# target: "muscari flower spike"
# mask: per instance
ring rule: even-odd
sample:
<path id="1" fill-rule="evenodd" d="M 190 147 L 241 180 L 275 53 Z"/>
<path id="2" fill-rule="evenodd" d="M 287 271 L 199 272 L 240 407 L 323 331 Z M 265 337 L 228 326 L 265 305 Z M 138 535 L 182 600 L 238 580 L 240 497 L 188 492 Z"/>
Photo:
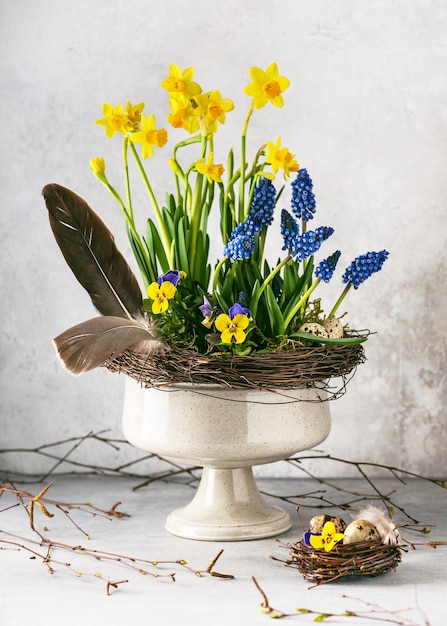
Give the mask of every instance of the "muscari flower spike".
<path id="1" fill-rule="evenodd" d="M 325 259 L 320 262 L 315 271 L 315 276 L 320 279 L 327 283 L 331 280 L 339 259 L 342 253 L 338 250 Z"/>
<path id="2" fill-rule="evenodd" d="M 358 289 L 361 283 L 368 279 L 372 274 L 381 270 L 384 262 L 389 257 L 389 252 L 384 249 L 383 251 L 377 252 L 372 251 L 358 257 L 352 261 L 349 267 L 347 267 L 342 277 L 342 281 L 345 283 L 351 283 L 354 289 Z"/>
<path id="3" fill-rule="evenodd" d="M 224 249 L 224 256 L 228 258 L 232 262 L 233 262 L 250 258 L 253 253 L 255 246 L 254 236 L 247 234 L 241 233 L 230 239 Z"/>
<path id="4" fill-rule="evenodd" d="M 255 225 L 259 227 L 259 231 L 264 225 L 270 225 L 273 220 L 273 214 L 276 202 L 276 190 L 271 180 L 263 176 L 255 188 L 248 217 L 252 219 Z"/>
<path id="5" fill-rule="evenodd" d="M 316 206 L 315 197 L 312 190 L 313 184 L 306 168 L 303 168 L 299 170 L 295 179 L 291 184 L 292 192 L 291 203 L 294 214 L 303 221 L 306 222 L 312 219 L 316 210 Z"/>
<path id="6" fill-rule="evenodd" d="M 284 242 L 283 250 L 288 250 L 290 255 L 296 258 L 298 262 L 302 261 L 318 251 L 322 243 L 332 235 L 335 230 L 331 227 L 324 226 L 318 227 L 313 231 L 307 231 L 300 234 L 298 225 L 295 219 L 284 209 L 281 216 L 281 232 Z"/>
<path id="7" fill-rule="evenodd" d="M 255 188 L 251 204 L 249 213 L 245 221 L 236 226 L 230 236 L 229 240 L 224 249 L 224 256 L 228 258 L 231 262 L 250 258 L 255 248 L 255 242 L 254 238 L 257 233 L 261 231 L 263 227 L 271 224 L 273 220 L 273 214 L 276 202 L 276 190 L 272 183 L 269 179 L 262 178 Z"/>
<path id="8" fill-rule="evenodd" d="M 287 210 L 283 209 L 281 212 L 281 234 L 284 241 L 283 250 L 288 250 L 292 248 L 295 241 L 299 235 L 299 226 L 297 222 L 294 218 Z"/>

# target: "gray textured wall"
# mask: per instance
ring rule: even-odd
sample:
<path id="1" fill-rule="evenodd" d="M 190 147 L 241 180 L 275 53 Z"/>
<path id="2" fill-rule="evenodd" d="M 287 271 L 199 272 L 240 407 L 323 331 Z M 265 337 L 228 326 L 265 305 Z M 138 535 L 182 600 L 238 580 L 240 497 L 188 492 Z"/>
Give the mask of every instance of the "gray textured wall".
<path id="1" fill-rule="evenodd" d="M 239 106 L 230 121 L 235 133 L 229 141 L 235 143 L 248 100 L 242 94 L 251 64 L 265 67 L 273 60 L 291 81 L 284 110 L 263 109 L 252 124 L 252 146 L 264 141 L 263 126 L 269 127 L 269 139 L 280 135 L 313 176 L 320 224 L 332 225 L 345 262 L 369 249 L 387 248 L 392 253 L 382 272 L 350 294 L 346 302 L 351 326 L 378 331 L 366 345 L 368 361 L 358 371 L 345 396 L 333 404 L 334 430 L 324 446 L 326 452 L 346 458 L 391 463 L 425 474 L 446 474 L 446 255 L 447 41 L 447 5 L 444 0 L 285 0 L 276 3 L 263 0 L 230 0 L 226 2 L 128 0 L 0 0 L 1 163 L 1 411 L 0 448 L 30 447 L 104 428 L 119 437 L 123 378 L 100 370 L 75 379 L 60 367 L 50 339 L 69 326 L 93 316 L 91 302 L 66 267 L 50 231 L 40 190 L 45 183 L 58 182 L 82 194 L 111 227 L 123 252 L 129 253 L 119 209 L 89 172 L 88 159 L 103 153 L 108 160 L 108 170 L 120 175 L 118 142 L 109 143 L 94 122 L 100 116 L 102 102 L 145 101 L 163 122 L 166 114 L 164 93 L 158 87 L 172 61 L 183 67 L 194 64 L 200 84 L 217 86 Z M 165 151 L 152 163 L 157 191 L 162 193 L 170 180 Z M 9 455 L 0 465 L 31 472 L 40 469 L 31 456 Z M 325 296 L 332 303 L 336 287 L 328 286 Z M 142 198 L 140 210 L 143 222 L 147 206 Z M 101 463 L 101 451 L 95 451 L 95 460 Z"/>

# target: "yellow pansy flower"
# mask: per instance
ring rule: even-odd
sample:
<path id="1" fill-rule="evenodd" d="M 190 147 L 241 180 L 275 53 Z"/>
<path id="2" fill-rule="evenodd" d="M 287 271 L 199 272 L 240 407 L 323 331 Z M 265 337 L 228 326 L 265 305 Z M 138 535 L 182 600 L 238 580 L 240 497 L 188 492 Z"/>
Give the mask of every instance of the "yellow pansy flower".
<path id="1" fill-rule="evenodd" d="M 141 131 L 138 131 L 132 134 L 130 138 L 133 143 L 142 143 L 142 155 L 145 160 L 148 156 L 152 157 L 154 152 L 154 146 L 161 147 L 165 145 L 167 141 L 167 131 L 164 129 L 156 129 L 156 120 L 154 115 L 152 114 L 147 118 L 143 113 L 141 116 Z"/>
<path id="2" fill-rule="evenodd" d="M 327 552 L 333 549 L 337 542 L 343 539 L 344 535 L 343 533 L 337 533 L 334 523 L 331 521 L 327 521 L 323 527 L 321 535 L 314 534 L 310 534 L 309 539 L 310 544 L 313 548 L 318 549 L 323 549 Z"/>
<path id="3" fill-rule="evenodd" d="M 195 167 L 197 171 L 201 174 L 206 175 L 208 182 L 222 182 L 221 176 L 225 170 L 222 164 L 214 164 L 213 160 L 214 156 L 213 153 L 210 153 L 206 162 L 205 159 L 200 159 L 196 162 Z"/>
<path id="4" fill-rule="evenodd" d="M 116 132 L 125 133 L 126 116 L 123 112 L 123 108 L 121 104 L 119 104 L 115 107 L 105 102 L 102 106 L 102 110 L 104 117 L 96 121 L 96 123 L 105 127 L 105 131 L 108 138 L 112 138 Z"/>
<path id="5" fill-rule="evenodd" d="M 205 94 L 201 94 L 195 97 L 194 99 L 198 106 L 193 112 L 198 116 L 205 115 L 205 121 L 208 132 L 213 133 L 213 134 L 217 131 L 218 123 L 224 124 L 226 119 L 225 114 L 233 110 L 234 108 L 234 104 L 232 100 L 228 98 L 222 98 L 221 94 L 218 90 L 214 90 Z"/>
<path id="6" fill-rule="evenodd" d="M 279 76 L 279 71 L 276 63 L 271 63 L 265 71 L 257 67 L 251 67 L 250 70 L 251 83 L 245 87 L 244 92 L 253 98 L 253 106 L 257 109 L 261 108 L 270 101 L 274 106 L 283 107 L 283 99 L 282 94 L 288 87 L 290 82 L 285 76 Z"/>
<path id="7" fill-rule="evenodd" d="M 152 313 L 157 314 L 162 313 L 168 309 L 169 303 L 168 301 L 174 297 L 176 292 L 176 288 L 171 281 L 164 281 L 160 283 L 154 282 L 149 285 L 147 289 L 147 295 L 153 300 L 152 307 Z"/>
<path id="8" fill-rule="evenodd" d="M 287 179 L 291 172 L 297 172 L 300 167 L 293 154 L 285 147 L 281 147 L 281 139 L 279 136 L 275 144 L 272 142 L 267 142 L 267 151 L 266 162 L 272 166 L 272 170 L 276 174 L 279 168 L 284 170 L 284 178 Z"/>
<path id="9" fill-rule="evenodd" d="M 238 344 L 244 342 L 247 334 L 243 331 L 249 326 L 249 320 L 248 316 L 241 313 L 236 314 L 231 319 L 229 315 L 221 313 L 215 320 L 215 326 L 218 331 L 221 332 L 221 341 L 224 343 L 234 343 Z"/>
<path id="10" fill-rule="evenodd" d="M 161 85 L 168 93 L 177 95 L 185 107 L 188 105 L 190 99 L 199 94 L 202 90 L 199 84 L 193 81 L 194 71 L 194 67 L 189 67 L 182 71 L 180 67 L 175 64 L 171 64 L 169 68 L 169 75 L 162 81 Z"/>

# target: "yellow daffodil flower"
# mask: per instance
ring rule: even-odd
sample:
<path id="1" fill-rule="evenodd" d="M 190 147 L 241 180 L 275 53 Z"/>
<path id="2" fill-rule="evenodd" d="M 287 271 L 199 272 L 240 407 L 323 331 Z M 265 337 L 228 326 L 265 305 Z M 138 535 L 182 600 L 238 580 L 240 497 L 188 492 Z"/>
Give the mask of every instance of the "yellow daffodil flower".
<path id="1" fill-rule="evenodd" d="M 206 175 L 208 182 L 222 182 L 221 177 L 224 171 L 224 168 L 222 164 L 214 164 L 213 159 L 213 153 L 210 153 L 207 162 L 203 159 L 198 160 L 195 165 L 196 170 L 201 174 Z"/>
<path id="2" fill-rule="evenodd" d="M 275 145 L 272 141 L 267 143 L 267 149 L 266 162 L 272 166 L 272 170 L 276 174 L 279 168 L 284 170 L 284 178 L 287 179 L 291 172 L 297 172 L 300 167 L 293 154 L 285 147 L 281 147 L 281 139 L 279 136 Z"/>
<path id="3" fill-rule="evenodd" d="M 313 548 L 318 549 L 323 549 L 327 552 L 333 549 L 337 542 L 343 539 L 344 535 L 343 533 L 337 533 L 335 527 L 334 523 L 331 521 L 327 521 L 323 527 L 321 535 L 310 534 L 309 539 L 310 544 Z"/>
<path id="4" fill-rule="evenodd" d="M 123 112 L 123 108 L 121 104 L 114 107 L 110 104 L 104 103 L 102 107 L 104 118 L 96 120 L 96 124 L 104 126 L 107 137 L 112 138 L 116 132 L 125 133 L 126 117 Z"/>
<path id="5" fill-rule="evenodd" d="M 176 287 L 169 281 L 164 281 L 160 283 L 154 282 L 149 285 L 147 289 L 147 295 L 153 300 L 152 307 L 152 313 L 157 314 L 162 313 L 168 309 L 169 303 L 168 301 L 174 297 L 176 292 Z"/>
<path id="6" fill-rule="evenodd" d="M 188 99 L 186 106 L 184 106 L 184 99 L 180 99 L 175 96 L 171 96 L 169 100 L 170 104 L 171 112 L 168 117 L 168 122 L 175 128 L 182 128 L 191 134 L 196 133 L 199 129 L 199 121 L 197 117 L 194 113 L 194 109 Z"/>
<path id="7" fill-rule="evenodd" d="M 232 319 L 226 314 L 220 314 L 215 321 L 215 326 L 218 331 L 221 332 L 221 339 L 223 343 L 235 343 L 237 344 L 245 342 L 246 334 L 244 331 L 249 324 L 249 319 L 245 314 L 238 313 Z"/>
<path id="8" fill-rule="evenodd" d="M 130 101 L 127 100 L 124 114 L 125 118 L 125 127 L 127 131 L 132 132 L 137 132 L 140 128 L 141 114 L 144 108 L 145 104 L 141 103 L 134 105 L 132 105 Z"/>
<path id="9" fill-rule="evenodd" d="M 179 65 L 171 64 L 169 70 L 169 75 L 162 81 L 161 86 L 171 94 L 175 94 L 182 103 L 184 107 L 188 106 L 190 99 L 199 94 L 202 90 L 199 84 L 193 81 L 194 71 L 194 67 L 189 67 L 182 71 Z"/>
<path id="10" fill-rule="evenodd" d="M 98 176 L 104 175 L 105 173 L 105 162 L 104 157 L 100 156 L 94 158 L 90 160 L 90 167 L 94 174 Z"/>
<path id="11" fill-rule="evenodd" d="M 274 106 L 283 107 L 283 99 L 282 94 L 288 87 L 290 82 L 285 76 L 279 76 L 279 71 L 276 63 L 271 63 L 265 71 L 256 67 L 250 67 L 250 76 L 253 82 L 245 87 L 244 92 L 253 98 L 253 105 L 255 109 L 261 108 L 270 101 Z"/>
<path id="12" fill-rule="evenodd" d="M 164 129 L 156 129 L 156 120 L 154 115 L 152 114 L 147 118 L 143 113 L 141 116 L 141 131 L 138 131 L 132 134 L 130 138 L 133 143 L 142 143 L 142 155 L 145 160 L 148 156 L 152 157 L 154 152 L 154 146 L 161 147 L 165 145 L 167 141 L 167 131 Z"/>
<path id="13" fill-rule="evenodd" d="M 234 104 L 232 100 L 228 98 L 222 98 L 221 94 L 217 89 L 208 93 L 197 95 L 194 99 L 198 106 L 194 111 L 195 115 L 200 116 L 205 115 L 205 121 L 208 132 L 213 134 L 217 131 L 218 123 L 224 124 L 226 120 L 225 114 L 233 110 L 234 108 Z"/>

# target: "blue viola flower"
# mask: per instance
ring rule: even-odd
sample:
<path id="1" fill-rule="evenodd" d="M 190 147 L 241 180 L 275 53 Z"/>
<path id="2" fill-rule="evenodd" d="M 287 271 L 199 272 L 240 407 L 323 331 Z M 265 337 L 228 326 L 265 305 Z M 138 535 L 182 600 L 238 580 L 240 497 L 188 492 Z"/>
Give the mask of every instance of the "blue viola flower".
<path id="1" fill-rule="evenodd" d="M 185 277 L 185 273 L 182 271 L 174 270 L 170 270 L 163 275 L 158 277 L 157 282 L 160 287 L 163 282 L 171 282 L 176 288 L 178 283 L 181 279 Z"/>
<path id="2" fill-rule="evenodd" d="M 354 259 L 346 269 L 342 277 L 342 281 L 345 283 L 351 283 L 354 289 L 358 289 L 361 283 L 368 279 L 372 274 L 381 270 L 384 262 L 389 257 L 389 252 L 385 249 L 379 252 L 371 251 Z"/>
<path id="3" fill-rule="evenodd" d="M 316 210 L 316 206 L 315 197 L 313 191 L 313 184 L 306 168 L 303 168 L 298 171 L 296 178 L 291 184 L 292 192 L 291 203 L 294 214 L 299 218 L 306 222 L 312 219 Z"/>
<path id="4" fill-rule="evenodd" d="M 237 314 L 241 314 L 244 315 L 250 319 L 252 318 L 251 312 L 248 308 L 243 306 L 242 307 L 240 303 L 235 303 L 229 310 L 229 315 L 230 319 L 233 319 Z"/>
<path id="5" fill-rule="evenodd" d="M 214 310 L 214 308 L 206 296 L 203 296 L 203 300 L 204 300 L 203 304 L 198 307 L 200 311 L 204 317 L 207 317 L 213 314 Z"/>
<path id="6" fill-rule="evenodd" d="M 315 271 L 315 276 L 318 277 L 325 282 L 329 282 L 331 280 L 341 254 L 342 253 L 338 250 L 325 259 L 320 262 Z"/>
<path id="7" fill-rule="evenodd" d="M 305 532 L 303 536 L 303 542 L 306 546 L 311 547 L 310 538 L 312 536 L 320 536 L 323 534 L 321 533 L 313 533 L 309 531 L 307 532 Z"/>

